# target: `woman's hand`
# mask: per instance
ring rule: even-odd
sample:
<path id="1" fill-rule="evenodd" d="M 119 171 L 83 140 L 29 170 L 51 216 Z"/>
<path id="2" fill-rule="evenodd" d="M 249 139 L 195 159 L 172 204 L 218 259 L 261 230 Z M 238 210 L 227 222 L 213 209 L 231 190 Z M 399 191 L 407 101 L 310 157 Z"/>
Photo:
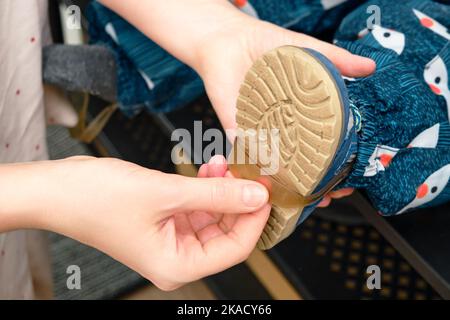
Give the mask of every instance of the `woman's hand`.
<path id="1" fill-rule="evenodd" d="M 263 186 L 255 182 L 224 177 L 227 166 L 222 157 L 218 159 L 224 163 L 209 169 L 205 164 L 200 171 L 200 177 L 221 177 L 205 179 L 184 177 L 151 170 L 121 160 L 84 157 L 74 157 L 65 160 L 1 166 L 2 183 L 0 187 L 0 232 L 20 228 L 36 228 L 49 230 L 66 235 L 98 249 L 127 265 L 163 289 L 174 289 L 184 284 L 221 271 L 245 260 L 253 249 L 269 216 L 268 193 Z"/>
<path id="2" fill-rule="evenodd" d="M 271 49 L 285 45 L 290 45 L 311 48 L 323 54 L 334 63 L 344 76 L 359 77 L 370 75 L 375 69 L 375 62 L 370 59 L 354 55 L 346 50 L 306 35 L 285 29 L 270 23 L 247 17 L 228 21 L 228 25 L 219 31 L 207 35 L 201 43 L 197 62 L 194 66 L 204 81 L 207 93 L 222 124 L 225 129 L 236 129 L 236 104 L 239 88 L 244 79 L 246 73 L 255 60 Z"/>

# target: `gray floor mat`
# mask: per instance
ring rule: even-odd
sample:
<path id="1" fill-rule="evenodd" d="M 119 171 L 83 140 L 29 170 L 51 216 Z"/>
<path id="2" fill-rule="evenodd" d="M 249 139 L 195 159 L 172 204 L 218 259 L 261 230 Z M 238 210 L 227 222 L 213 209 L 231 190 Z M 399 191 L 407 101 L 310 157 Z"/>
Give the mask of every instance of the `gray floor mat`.
<path id="1" fill-rule="evenodd" d="M 51 244 L 51 249 L 55 298 L 58 299 L 110 299 L 115 298 L 147 282 L 143 278 L 122 264 L 95 249 L 84 245 L 72 239 L 56 234 L 51 233 L 49 236 Z M 48 129 L 47 137 L 49 150 L 51 159 L 59 159 L 77 155 L 90 155 L 91 153 L 88 147 L 71 138 L 68 133 L 67 129 L 61 127 L 53 126 Z M 70 275 L 65 272 L 70 265 L 76 265 L 80 267 L 81 273 L 81 290 L 69 290 L 66 283 L 67 279 Z"/>

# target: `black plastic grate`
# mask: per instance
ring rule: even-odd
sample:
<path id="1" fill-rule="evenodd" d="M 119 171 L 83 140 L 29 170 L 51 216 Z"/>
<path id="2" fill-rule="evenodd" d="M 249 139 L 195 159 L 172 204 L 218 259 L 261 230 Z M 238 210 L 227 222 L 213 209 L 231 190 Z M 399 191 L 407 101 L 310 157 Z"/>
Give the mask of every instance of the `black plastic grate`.
<path id="1" fill-rule="evenodd" d="M 270 254 L 280 266 L 287 271 L 294 283 L 299 283 L 301 288 L 306 288 L 311 297 L 327 299 L 415 299 L 419 300 L 430 299 L 439 299 L 438 295 L 386 240 L 372 227 L 368 225 L 351 226 L 327 220 L 313 214 L 297 230 L 291 237 L 272 250 Z M 369 265 L 376 265 L 380 267 L 381 273 L 381 290 L 370 290 L 367 285 L 367 279 L 369 275 L 366 271 Z"/>

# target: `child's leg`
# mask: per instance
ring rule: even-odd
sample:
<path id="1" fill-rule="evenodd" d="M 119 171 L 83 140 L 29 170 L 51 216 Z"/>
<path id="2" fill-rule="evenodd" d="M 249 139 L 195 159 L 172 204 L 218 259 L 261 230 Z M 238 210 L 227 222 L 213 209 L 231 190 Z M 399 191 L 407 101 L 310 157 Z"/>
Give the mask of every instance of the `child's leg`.
<path id="1" fill-rule="evenodd" d="M 360 79 L 346 79 L 347 88 L 326 85 L 328 78 L 315 69 L 320 63 L 297 61 L 295 48 L 288 54 L 281 48 L 269 53 L 254 65 L 241 88 L 237 120 L 241 128 L 279 128 L 281 132 L 280 159 L 285 162 L 285 173 L 276 174 L 274 178 L 298 192 L 300 196 L 311 200 L 311 195 L 319 193 L 330 180 L 330 176 L 337 177 L 344 167 L 338 155 L 345 154 L 344 160 L 352 159 L 351 147 L 326 148 L 326 140 L 330 138 L 326 131 L 330 127 L 328 121 L 348 111 L 350 103 L 355 122 L 351 124 L 357 132 L 358 149 L 352 171 L 342 186 L 366 188 L 378 209 L 390 204 L 398 207 L 382 209 L 384 213 L 396 212 L 407 206 L 416 190 L 416 185 L 446 164 L 446 157 L 439 151 L 433 151 L 442 155 L 435 157 L 436 162 L 427 169 L 427 176 L 415 176 L 404 168 L 403 154 L 411 151 L 398 151 L 407 147 L 421 132 L 437 123 L 447 121 L 447 107 L 444 99 L 435 92 L 425 80 L 423 74 L 427 69 L 425 64 L 418 68 L 416 61 L 429 59 L 421 54 L 425 51 L 409 47 L 407 39 L 401 47 L 389 47 L 373 44 L 356 39 L 338 43 L 354 53 L 370 57 L 377 62 L 377 71 L 369 77 Z M 274 202 L 274 208 L 259 245 L 266 248 L 281 240 L 292 231 L 292 221 L 302 222 L 315 207 L 316 202 L 302 207 L 299 211 Z M 337 89 L 344 102 L 330 113 L 324 110 L 317 113 L 322 107 L 318 100 L 320 92 L 308 92 L 308 88 L 316 90 L 314 78 L 321 78 L 329 93 Z M 391 192 L 384 192 L 389 177 L 397 177 L 392 182 L 409 183 L 409 187 L 395 194 L 399 198 L 392 202 L 392 195 L 399 186 L 389 183 Z M 407 13 L 416 25 L 406 27 L 428 33 L 410 7 Z M 436 50 L 441 40 L 441 36 L 428 44 L 437 52 L 445 52 L 445 47 Z M 385 172 L 398 152 L 400 155 L 389 176 Z M 325 158 L 327 165 L 320 161 L 322 148 L 331 151 Z M 323 66 L 332 74 L 333 67 L 321 61 Z M 409 61 L 401 55 L 408 53 L 415 60 Z M 427 149 L 423 157 L 430 157 L 432 152 Z M 388 9 L 386 0 L 377 2 Z M 339 127 L 335 124 L 331 126 L 335 132 L 339 132 Z M 315 133 L 321 138 L 320 142 L 315 143 Z M 421 154 L 418 148 L 412 153 Z M 376 27 L 371 33 L 380 32 Z M 292 139 L 298 141 L 290 146 Z M 404 19 L 397 16 L 398 22 Z M 373 33 L 365 37 L 374 37 Z M 346 136 L 352 136 L 351 131 Z"/>
<path id="2" fill-rule="evenodd" d="M 371 183 L 371 179 L 380 172 L 384 170 L 384 164 L 390 157 L 395 150 L 405 148 L 421 132 L 437 123 L 447 121 L 447 106 L 430 89 L 424 81 L 416 78 L 414 74 L 410 72 L 406 66 L 394 57 L 388 62 L 384 62 L 384 66 L 378 68 L 375 74 L 369 77 L 354 81 L 347 81 L 348 95 L 355 112 L 361 119 L 361 124 L 358 128 L 358 151 L 353 170 L 346 182 L 345 186 L 361 188 Z M 372 54 L 377 52 L 372 50 Z"/>
<path id="3" fill-rule="evenodd" d="M 351 79 L 347 82 L 350 100 L 361 116 L 362 123 L 358 136 L 358 155 L 351 174 L 343 186 L 365 188 L 373 204 L 381 213 L 389 215 L 399 213 L 423 205 L 432 205 L 449 199 L 445 192 L 448 179 L 445 174 L 449 160 L 445 145 L 448 141 L 449 133 L 448 119 L 450 102 L 448 84 L 448 66 L 450 66 L 448 35 L 442 32 L 441 23 L 448 23 L 448 19 L 443 19 L 443 13 L 450 14 L 450 7 L 430 2 L 410 1 L 402 4 L 385 1 L 373 1 L 382 9 L 384 25 L 374 27 L 371 32 L 359 33 L 360 39 L 349 41 L 338 41 L 339 44 L 355 53 L 371 57 L 377 61 L 377 70 L 375 74 L 364 79 Z M 359 17 L 363 6 L 345 20 L 338 35 L 338 39 L 350 39 L 357 36 L 356 30 L 366 22 Z M 427 181 L 438 182 L 439 188 L 427 190 L 418 187 Z M 438 191 L 445 190 L 437 197 Z"/>
<path id="4" fill-rule="evenodd" d="M 372 177 L 384 169 L 383 163 L 390 159 L 394 149 L 405 148 L 419 133 L 437 123 L 448 121 L 450 101 L 448 85 L 448 66 L 450 66 L 450 46 L 445 36 L 438 27 L 442 25 L 437 20 L 448 23 L 448 19 L 443 19 L 442 12 L 450 14 L 450 7 L 428 1 L 410 1 L 401 4 L 383 0 L 372 1 L 367 5 L 378 4 L 381 10 L 385 26 L 377 26 L 363 34 L 356 32 L 367 22 L 360 16 L 366 7 L 364 6 L 352 13 L 343 23 L 337 35 L 337 43 L 354 53 L 373 58 L 377 63 L 377 73 L 363 79 L 349 79 L 347 83 L 350 100 L 363 119 L 359 133 L 359 150 L 354 169 L 346 184 L 356 187 L 364 187 L 372 183 Z M 432 24 L 434 29 L 426 28 Z"/>

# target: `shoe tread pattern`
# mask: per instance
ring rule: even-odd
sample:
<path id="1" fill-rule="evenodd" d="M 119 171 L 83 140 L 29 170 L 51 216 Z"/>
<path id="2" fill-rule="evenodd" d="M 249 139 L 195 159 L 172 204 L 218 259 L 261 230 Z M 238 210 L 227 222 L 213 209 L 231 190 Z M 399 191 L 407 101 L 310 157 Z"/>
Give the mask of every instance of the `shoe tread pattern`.
<path id="1" fill-rule="evenodd" d="M 310 195 L 324 176 L 336 152 L 342 129 L 342 114 L 339 95 L 332 78 L 320 62 L 308 52 L 299 48 L 287 46 L 269 51 L 256 61 L 248 72 L 240 89 L 237 105 L 237 123 L 240 129 L 266 130 L 279 129 L 280 171 L 274 176 L 278 180 L 296 190 L 303 196 Z M 261 249 L 268 249 L 280 241 L 292 232 L 302 210 L 282 208 L 274 206 L 258 245 Z M 270 139 L 266 148 L 270 149 Z"/>

